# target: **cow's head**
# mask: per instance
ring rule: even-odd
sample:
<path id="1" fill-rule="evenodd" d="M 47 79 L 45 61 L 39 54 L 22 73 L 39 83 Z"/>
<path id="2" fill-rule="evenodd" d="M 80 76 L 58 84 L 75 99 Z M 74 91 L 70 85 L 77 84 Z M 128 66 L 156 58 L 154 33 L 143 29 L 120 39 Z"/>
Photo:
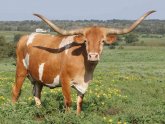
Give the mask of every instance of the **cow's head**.
<path id="1" fill-rule="evenodd" d="M 55 32 L 57 32 L 62 35 L 76 35 L 75 38 L 75 42 L 82 43 L 84 43 L 85 41 L 88 59 L 90 61 L 97 61 L 100 59 L 100 55 L 102 51 L 103 47 L 103 44 L 106 43 L 110 44 L 114 42 L 116 39 L 116 35 L 119 35 L 128 33 L 135 29 L 147 16 L 156 11 L 153 10 L 151 11 L 150 11 L 145 14 L 131 25 L 129 28 L 119 29 L 114 28 L 96 27 L 90 27 L 79 29 L 72 30 L 68 31 L 61 29 L 46 18 L 38 14 L 33 14 L 36 16 L 37 16 L 47 23 Z"/>
<path id="2" fill-rule="evenodd" d="M 116 39 L 116 35 L 107 35 L 107 33 L 106 33 L 104 28 L 98 27 L 91 27 L 83 29 L 84 31 L 83 30 L 83 35 L 77 35 L 75 38 L 75 42 L 81 43 L 85 43 L 86 47 L 87 55 L 88 53 L 87 57 L 89 61 L 96 61 L 100 60 L 100 55 L 102 52 L 103 47 L 104 43 L 109 43 L 109 44 L 113 43 Z"/>

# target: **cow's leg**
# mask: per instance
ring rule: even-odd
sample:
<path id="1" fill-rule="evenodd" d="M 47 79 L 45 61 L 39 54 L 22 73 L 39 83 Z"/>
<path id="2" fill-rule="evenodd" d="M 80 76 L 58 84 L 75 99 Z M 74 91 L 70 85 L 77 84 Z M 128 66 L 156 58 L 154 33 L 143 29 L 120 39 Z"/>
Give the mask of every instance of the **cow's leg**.
<path id="1" fill-rule="evenodd" d="M 82 107 L 83 99 L 84 95 L 80 94 L 78 94 L 77 97 L 77 114 L 81 114 L 80 113 L 82 109 Z"/>
<path id="2" fill-rule="evenodd" d="M 27 70 L 26 69 L 23 65 L 23 63 L 18 63 L 17 61 L 16 75 L 16 79 L 14 80 L 16 80 L 12 90 L 12 102 L 15 103 L 18 99 L 20 94 L 21 88 L 25 78 L 26 78 L 27 74 Z"/>
<path id="3" fill-rule="evenodd" d="M 41 93 L 43 86 L 41 83 L 35 82 L 34 81 L 33 93 L 35 102 L 37 106 L 40 106 L 41 104 L 41 99 L 40 101 L 41 97 Z"/>
<path id="4" fill-rule="evenodd" d="M 65 77 L 66 78 L 61 78 L 62 88 L 62 90 L 64 98 L 64 102 L 66 107 L 66 111 L 69 111 L 70 110 L 71 102 L 72 102 L 71 99 L 71 93 L 70 80 L 69 80 Z"/>

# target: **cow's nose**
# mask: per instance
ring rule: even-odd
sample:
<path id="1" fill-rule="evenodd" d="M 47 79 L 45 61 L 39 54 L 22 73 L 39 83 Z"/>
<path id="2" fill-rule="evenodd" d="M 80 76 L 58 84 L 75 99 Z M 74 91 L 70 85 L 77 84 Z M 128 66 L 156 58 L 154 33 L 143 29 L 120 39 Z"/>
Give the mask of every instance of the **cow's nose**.
<path id="1" fill-rule="evenodd" d="M 88 53 L 88 60 L 91 61 L 99 61 L 100 59 L 99 54 L 97 53 Z"/>

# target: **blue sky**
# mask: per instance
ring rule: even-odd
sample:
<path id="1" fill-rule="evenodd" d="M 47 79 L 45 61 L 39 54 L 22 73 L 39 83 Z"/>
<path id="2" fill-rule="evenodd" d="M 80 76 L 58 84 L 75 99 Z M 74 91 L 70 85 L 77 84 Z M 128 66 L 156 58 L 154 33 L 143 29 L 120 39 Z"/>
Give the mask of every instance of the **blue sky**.
<path id="1" fill-rule="evenodd" d="M 81 20 L 88 19 L 86 20 L 95 19 L 101 20 L 120 19 L 129 19 L 133 20 L 136 19 L 141 16 L 146 12 L 150 10 L 154 10 L 158 11 L 147 18 L 150 19 L 164 19 L 165 21 L 165 0 L 1 0 L 0 9 L 0 21 L 13 20 L 39 20 L 31 14 L 36 13 L 38 13 L 43 15 L 50 19 L 69 20 Z"/>

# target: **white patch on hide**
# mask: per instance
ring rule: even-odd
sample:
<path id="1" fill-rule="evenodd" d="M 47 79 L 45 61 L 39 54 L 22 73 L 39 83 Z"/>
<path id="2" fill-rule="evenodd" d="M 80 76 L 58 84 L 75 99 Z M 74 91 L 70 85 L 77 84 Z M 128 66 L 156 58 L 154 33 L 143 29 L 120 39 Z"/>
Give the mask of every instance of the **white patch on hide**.
<path id="1" fill-rule="evenodd" d="M 59 85 L 60 81 L 60 76 L 58 74 L 54 79 L 53 83 L 51 84 L 44 84 L 50 87 L 55 87 Z"/>
<path id="2" fill-rule="evenodd" d="M 65 47 L 65 54 L 69 53 L 68 52 L 68 49 L 70 46 L 73 41 L 74 43 L 74 39 L 75 35 L 71 36 L 67 36 L 66 38 L 63 38 L 59 46 L 59 49 Z"/>
<path id="3" fill-rule="evenodd" d="M 38 33 L 33 33 L 28 37 L 27 46 L 32 43 L 35 37 Z"/>
<path id="4" fill-rule="evenodd" d="M 22 61 L 23 61 L 23 64 L 26 69 L 28 69 L 29 65 L 29 54 L 27 53 L 25 57 Z"/>
<path id="5" fill-rule="evenodd" d="M 39 80 L 43 82 L 42 79 L 43 74 L 44 70 L 44 64 L 46 63 L 43 63 L 39 65 L 39 70 L 38 68 L 39 76 Z"/>

